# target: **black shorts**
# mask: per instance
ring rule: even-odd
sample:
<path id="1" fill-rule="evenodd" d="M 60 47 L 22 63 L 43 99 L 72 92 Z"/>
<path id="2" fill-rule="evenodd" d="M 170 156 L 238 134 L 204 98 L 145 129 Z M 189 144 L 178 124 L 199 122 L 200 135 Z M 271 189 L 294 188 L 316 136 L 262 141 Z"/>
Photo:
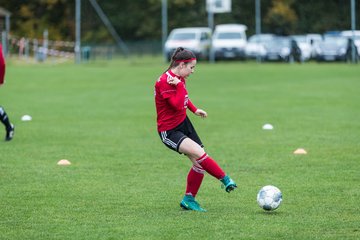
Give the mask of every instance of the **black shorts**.
<path id="1" fill-rule="evenodd" d="M 182 141 L 187 137 L 191 139 L 197 143 L 202 147 L 204 147 L 192 124 L 189 118 L 187 116 L 183 122 L 173 129 L 166 131 L 159 132 L 159 135 L 162 141 L 166 146 L 175 151 L 181 154 L 179 151 L 179 147 Z"/>

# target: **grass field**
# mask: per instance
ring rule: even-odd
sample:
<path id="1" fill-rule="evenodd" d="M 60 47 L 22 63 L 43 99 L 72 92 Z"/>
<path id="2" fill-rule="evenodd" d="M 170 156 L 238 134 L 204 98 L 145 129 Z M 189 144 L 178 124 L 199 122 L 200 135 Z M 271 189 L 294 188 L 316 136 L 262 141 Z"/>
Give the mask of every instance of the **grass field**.
<path id="1" fill-rule="evenodd" d="M 218 182 L 207 174 L 197 199 L 208 212 L 202 213 L 181 211 L 178 205 L 184 193 L 186 176 L 190 166 L 189 160 L 167 149 L 161 142 L 156 132 L 153 86 L 156 79 L 166 68 L 161 59 L 144 58 L 77 65 L 66 63 L 58 65 L 46 64 L 24 64 L 8 61 L 7 82 L 0 90 L 0 101 L 16 126 L 15 138 L 10 142 L 0 141 L 0 239 L 236 239 L 360 239 L 360 66 L 345 64 L 264 64 L 231 62 L 212 65 L 205 63 L 198 64 L 195 74 L 188 80 L 188 90 L 194 103 L 208 112 L 209 117 L 204 120 L 189 114 L 210 155 L 228 172 L 240 187 L 234 192 L 227 195 Z M 280 187 L 284 201 L 278 210 L 268 213 L 257 207 L 256 194 L 261 187 L 270 184 Z M 56 165 L 59 159 L 68 159 L 73 164 L 65 167 Z M 294 155 L 293 150 L 303 148 L 308 151 L 308 155 Z M 264 123 L 271 123 L 275 128 L 271 131 L 261 130 Z M 32 115 L 33 121 L 23 122 L 19 119 L 26 114 Z M 1 127 L 0 135 L 6 135 Z"/>

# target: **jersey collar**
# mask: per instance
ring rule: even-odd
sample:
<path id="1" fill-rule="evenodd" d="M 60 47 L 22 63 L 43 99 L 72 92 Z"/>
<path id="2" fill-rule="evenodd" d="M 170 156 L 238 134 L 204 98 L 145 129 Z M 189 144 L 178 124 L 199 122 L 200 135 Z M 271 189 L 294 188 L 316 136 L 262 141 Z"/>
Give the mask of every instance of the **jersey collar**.
<path id="1" fill-rule="evenodd" d="M 179 78 L 182 82 L 185 82 L 185 79 L 182 77 L 175 74 L 170 70 L 169 69 L 166 73 L 168 76 L 175 77 Z"/>

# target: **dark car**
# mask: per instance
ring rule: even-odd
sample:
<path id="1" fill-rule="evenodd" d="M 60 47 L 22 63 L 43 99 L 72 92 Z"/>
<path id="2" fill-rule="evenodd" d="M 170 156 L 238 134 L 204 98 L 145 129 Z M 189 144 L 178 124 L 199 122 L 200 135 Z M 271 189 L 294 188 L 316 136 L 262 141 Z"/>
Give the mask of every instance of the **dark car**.
<path id="1" fill-rule="evenodd" d="M 329 36 L 329 35 L 324 37 L 324 39 L 320 42 L 319 43 L 316 50 L 317 61 L 346 61 L 348 44 L 348 40 L 346 37 L 338 36 Z"/>
<path id="2" fill-rule="evenodd" d="M 286 61 L 286 62 L 290 60 L 291 50 L 291 39 L 287 37 L 276 37 L 269 41 L 265 44 L 266 52 L 266 54 L 264 58 L 265 61 Z"/>

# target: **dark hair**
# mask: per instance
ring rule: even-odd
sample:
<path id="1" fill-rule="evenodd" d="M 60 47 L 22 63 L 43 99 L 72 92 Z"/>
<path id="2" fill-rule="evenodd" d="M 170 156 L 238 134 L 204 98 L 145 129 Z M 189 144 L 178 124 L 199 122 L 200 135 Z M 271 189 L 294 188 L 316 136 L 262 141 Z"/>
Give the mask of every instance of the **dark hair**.
<path id="1" fill-rule="evenodd" d="M 184 47 L 178 47 L 174 52 L 172 56 L 170 61 L 170 65 L 168 69 L 174 68 L 175 67 L 179 65 L 181 61 L 191 60 L 192 59 L 196 59 L 196 58 L 195 54 L 191 51 L 183 48 Z"/>

